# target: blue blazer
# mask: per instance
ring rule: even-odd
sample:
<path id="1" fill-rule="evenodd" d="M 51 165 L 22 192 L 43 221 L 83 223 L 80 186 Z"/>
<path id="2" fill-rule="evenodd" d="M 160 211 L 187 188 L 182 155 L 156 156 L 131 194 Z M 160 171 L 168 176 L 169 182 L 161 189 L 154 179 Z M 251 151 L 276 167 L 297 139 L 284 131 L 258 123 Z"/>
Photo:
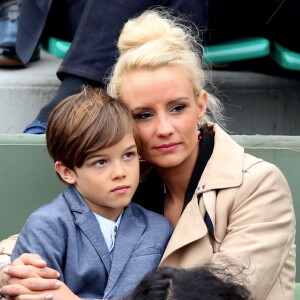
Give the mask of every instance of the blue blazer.
<path id="1" fill-rule="evenodd" d="M 29 216 L 21 232 L 16 245 L 12 254 L 12 260 L 24 252 L 37 253 L 47 261 L 49 267 L 56 269 L 61 275 L 60 279 L 65 282 L 72 291 L 81 298 L 106 299 L 120 299 L 130 292 L 139 282 L 145 274 L 158 266 L 165 248 L 173 229 L 170 223 L 160 215 L 146 210 L 137 204 L 131 203 L 124 211 L 116 237 L 112 258 L 108 250 L 97 220 L 93 213 L 74 187 L 70 186 L 67 190 L 48 204 L 40 208 Z"/>

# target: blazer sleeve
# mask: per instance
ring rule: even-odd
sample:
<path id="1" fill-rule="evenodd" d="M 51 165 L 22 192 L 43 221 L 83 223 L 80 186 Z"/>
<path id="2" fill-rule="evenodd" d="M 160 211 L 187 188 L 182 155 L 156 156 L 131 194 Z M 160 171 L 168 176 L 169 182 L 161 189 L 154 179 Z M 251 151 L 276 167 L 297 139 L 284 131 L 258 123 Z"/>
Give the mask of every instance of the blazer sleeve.
<path id="1" fill-rule="evenodd" d="M 12 260 L 24 253 L 32 253 L 39 254 L 47 263 L 48 267 L 55 269 L 61 274 L 60 280 L 63 280 L 63 274 L 62 270 L 64 253 L 66 243 L 61 224 L 57 220 L 57 219 L 50 215 L 42 212 L 36 212 L 30 215 L 20 233 L 16 244 L 12 254 Z"/>
<path id="2" fill-rule="evenodd" d="M 244 171 L 244 177 L 242 185 L 237 190 L 234 204 L 228 217 L 228 224 L 226 236 L 219 246 L 218 252 L 213 255 L 213 261 L 216 262 L 229 256 L 249 267 L 246 278 L 248 280 L 255 299 L 265 299 L 275 282 L 280 275 L 283 267 L 289 260 L 290 266 L 289 275 L 294 276 L 295 250 L 294 242 L 295 240 L 295 219 L 291 193 L 285 178 L 279 169 L 275 166 L 266 162 L 261 162 L 256 164 Z"/>

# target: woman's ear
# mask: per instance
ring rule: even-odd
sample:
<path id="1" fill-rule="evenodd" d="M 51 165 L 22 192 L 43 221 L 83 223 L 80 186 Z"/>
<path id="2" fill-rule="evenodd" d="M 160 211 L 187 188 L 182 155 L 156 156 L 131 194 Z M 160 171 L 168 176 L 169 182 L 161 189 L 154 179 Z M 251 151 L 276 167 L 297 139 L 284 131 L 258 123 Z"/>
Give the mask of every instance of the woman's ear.
<path id="1" fill-rule="evenodd" d="M 202 121 L 203 117 L 204 118 L 206 111 L 208 96 L 207 92 L 205 90 L 201 90 L 197 95 L 196 98 L 197 96 L 196 102 L 197 100 L 197 105 L 199 109 L 197 117 L 198 117 L 198 121 Z"/>
<path id="2" fill-rule="evenodd" d="M 55 169 L 58 174 L 59 174 L 62 179 L 62 180 L 71 185 L 71 184 L 75 184 L 76 180 L 76 176 L 75 172 L 64 165 L 61 161 L 57 161 L 56 163 L 55 161 Z"/>

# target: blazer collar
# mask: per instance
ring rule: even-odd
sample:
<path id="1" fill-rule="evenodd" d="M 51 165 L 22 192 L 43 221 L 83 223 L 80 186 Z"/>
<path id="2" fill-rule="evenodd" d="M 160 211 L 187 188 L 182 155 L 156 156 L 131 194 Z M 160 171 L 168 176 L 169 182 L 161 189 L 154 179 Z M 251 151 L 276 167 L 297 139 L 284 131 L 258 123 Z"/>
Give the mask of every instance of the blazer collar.
<path id="1" fill-rule="evenodd" d="M 122 272 L 128 261 L 133 251 L 145 229 L 146 225 L 142 222 L 140 220 L 139 216 L 135 212 L 135 208 L 133 204 L 130 204 L 125 210 L 123 214 L 116 238 L 115 244 L 113 252 L 113 256 L 110 273 L 104 295 L 106 297 L 111 291 L 115 285 Z"/>

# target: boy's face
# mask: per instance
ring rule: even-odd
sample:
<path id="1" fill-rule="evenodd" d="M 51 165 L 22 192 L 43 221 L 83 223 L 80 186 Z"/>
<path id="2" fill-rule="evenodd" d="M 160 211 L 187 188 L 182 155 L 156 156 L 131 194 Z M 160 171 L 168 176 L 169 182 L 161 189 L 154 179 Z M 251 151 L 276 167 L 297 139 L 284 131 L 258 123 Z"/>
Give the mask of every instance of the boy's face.
<path id="1" fill-rule="evenodd" d="M 75 168 L 75 172 L 68 169 L 70 176 L 68 180 L 63 179 L 69 183 L 74 185 L 87 203 L 92 211 L 106 218 L 116 221 L 125 206 L 129 204 L 136 189 L 139 181 L 139 159 L 136 144 L 132 134 L 128 132 L 120 142 L 112 146 L 100 150 L 89 155 L 84 162 L 83 166 L 79 168 Z"/>

